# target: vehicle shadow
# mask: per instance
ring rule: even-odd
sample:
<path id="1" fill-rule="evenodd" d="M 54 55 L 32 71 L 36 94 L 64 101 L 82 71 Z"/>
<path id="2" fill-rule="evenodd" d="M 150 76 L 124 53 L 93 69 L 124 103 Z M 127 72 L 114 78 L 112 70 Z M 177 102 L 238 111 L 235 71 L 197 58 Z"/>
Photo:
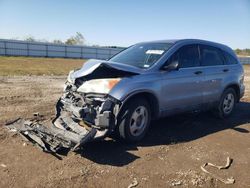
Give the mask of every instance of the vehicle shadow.
<path id="1" fill-rule="evenodd" d="M 166 118 L 162 119 L 152 122 L 151 127 L 149 132 L 144 139 L 140 142 L 136 144 L 125 144 L 118 141 L 112 139 L 96 142 L 89 143 L 84 146 L 82 150 L 78 151 L 80 155 L 94 162 L 101 164 L 106 164 L 114 166 L 121 166 L 126 165 L 130 163 L 139 158 L 139 157 L 129 152 L 133 150 L 138 150 L 138 147 L 144 147 L 162 145 L 167 145 L 180 142 L 186 142 L 194 140 L 216 132 L 222 131 L 226 129 L 232 129 L 239 132 L 243 134 L 249 133 L 249 131 L 245 129 L 237 127 L 245 123 L 250 123 L 250 103 L 246 102 L 242 102 L 237 105 L 234 114 L 230 118 L 222 120 L 214 117 L 210 112 L 206 112 L 194 114 L 184 114 L 176 116 Z"/>

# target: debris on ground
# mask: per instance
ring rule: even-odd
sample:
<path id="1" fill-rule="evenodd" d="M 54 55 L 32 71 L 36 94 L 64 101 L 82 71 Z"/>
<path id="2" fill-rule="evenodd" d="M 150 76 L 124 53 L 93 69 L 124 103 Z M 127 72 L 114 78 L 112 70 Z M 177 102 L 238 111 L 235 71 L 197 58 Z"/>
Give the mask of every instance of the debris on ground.
<path id="1" fill-rule="evenodd" d="M 25 120 L 19 118 L 12 122 L 6 124 L 6 126 L 9 130 L 18 132 L 26 141 L 30 141 L 37 146 L 43 150 L 44 152 L 55 153 L 63 149 L 70 150 L 75 150 L 95 135 L 95 129 L 88 131 L 84 128 L 77 124 L 74 124 L 76 130 L 78 128 L 78 132 L 74 131 L 66 130 L 56 127 L 53 123 L 40 121 L 39 119 Z"/>
<path id="2" fill-rule="evenodd" d="M 137 186 L 139 184 L 136 178 L 134 178 L 132 182 L 128 187 L 129 188 L 133 188 Z"/>
<path id="3" fill-rule="evenodd" d="M 206 173 L 210 175 L 214 178 L 226 184 L 233 184 L 235 183 L 235 179 L 232 177 L 225 179 L 222 178 L 217 175 L 214 174 L 210 172 L 205 169 L 206 166 L 211 166 L 216 168 L 220 170 L 223 169 L 228 169 L 231 165 L 233 160 L 229 157 L 227 157 L 227 160 L 226 165 L 222 166 L 215 165 L 211 163 L 206 163 L 201 166 L 201 170 Z"/>
<path id="4" fill-rule="evenodd" d="M 207 178 L 207 177 L 201 174 L 200 173 L 190 169 L 186 170 L 182 170 L 178 171 L 174 174 L 174 178 L 168 181 L 169 186 L 180 186 L 187 187 L 191 185 L 194 186 L 198 187 L 202 186 L 207 182 L 211 180 Z"/>
<path id="5" fill-rule="evenodd" d="M 182 182 L 180 181 L 173 181 L 171 184 L 171 186 L 178 186 L 182 185 Z"/>
<path id="6" fill-rule="evenodd" d="M 8 167 L 4 164 L 1 164 L 0 166 L 4 168 Z"/>

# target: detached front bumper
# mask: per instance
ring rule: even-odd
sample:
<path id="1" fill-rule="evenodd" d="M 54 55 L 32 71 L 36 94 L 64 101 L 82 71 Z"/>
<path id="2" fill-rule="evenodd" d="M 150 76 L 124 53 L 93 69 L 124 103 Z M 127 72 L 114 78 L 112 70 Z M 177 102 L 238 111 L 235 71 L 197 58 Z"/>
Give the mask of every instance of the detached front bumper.
<path id="1" fill-rule="evenodd" d="M 56 127 L 55 125 L 50 122 L 37 121 L 36 119 L 28 120 L 18 119 L 10 123 L 6 124 L 6 126 L 9 130 L 17 132 L 26 140 L 31 142 L 35 145 L 42 149 L 44 152 L 55 153 L 59 152 L 66 149 L 67 151 L 71 150 L 75 151 L 77 149 L 82 145 L 92 140 L 97 132 L 95 129 L 91 129 L 87 130 L 87 129 L 82 127 L 76 126 L 75 130 L 78 129 L 78 132 L 68 130 L 64 130 Z"/>
<path id="2" fill-rule="evenodd" d="M 116 122 L 116 117 L 118 113 L 120 102 L 117 100 L 109 96 L 99 95 L 89 95 L 83 96 L 78 93 L 66 93 L 58 100 L 56 107 L 56 118 L 51 122 L 46 123 L 36 118 L 32 120 L 27 120 L 19 119 L 8 124 L 7 128 L 14 130 L 21 134 L 25 138 L 32 142 L 47 152 L 53 152 L 55 153 L 63 149 L 76 150 L 86 143 L 94 140 L 103 138 L 113 130 L 114 130 Z"/>

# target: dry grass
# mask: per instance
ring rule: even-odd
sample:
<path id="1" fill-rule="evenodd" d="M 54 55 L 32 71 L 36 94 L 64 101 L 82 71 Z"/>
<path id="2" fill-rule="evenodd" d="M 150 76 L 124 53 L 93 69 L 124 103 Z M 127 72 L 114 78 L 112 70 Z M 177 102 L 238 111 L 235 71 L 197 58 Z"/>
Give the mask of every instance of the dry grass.
<path id="1" fill-rule="evenodd" d="M 0 76 L 29 75 L 67 75 L 70 70 L 81 67 L 85 61 L 86 60 L 80 59 L 74 59 L 52 58 L 42 58 L 22 57 L 0 57 Z"/>
<path id="2" fill-rule="evenodd" d="M 0 55 L 0 76 L 11 76 L 32 75 L 67 75 L 69 71 L 76 68 L 80 68 L 86 60 L 80 59 L 75 59 L 53 58 L 43 58 L 21 57 L 1 57 Z M 250 65 L 246 65 L 244 66 L 245 72 L 246 74 L 250 74 Z"/>

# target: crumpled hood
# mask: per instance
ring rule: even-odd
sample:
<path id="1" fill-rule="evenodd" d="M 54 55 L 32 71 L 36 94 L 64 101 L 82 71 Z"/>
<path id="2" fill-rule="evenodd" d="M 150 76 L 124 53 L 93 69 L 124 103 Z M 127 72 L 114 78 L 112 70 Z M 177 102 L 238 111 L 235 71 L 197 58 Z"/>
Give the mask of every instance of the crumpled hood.
<path id="1" fill-rule="evenodd" d="M 84 77 L 87 79 L 104 78 L 110 78 L 129 75 L 136 75 L 142 73 L 143 70 L 139 68 L 134 67 L 129 65 L 117 63 L 109 61 L 101 60 L 89 59 L 91 60 L 86 61 L 82 67 L 82 68 L 72 73 L 71 78 L 75 79 L 79 78 Z"/>

